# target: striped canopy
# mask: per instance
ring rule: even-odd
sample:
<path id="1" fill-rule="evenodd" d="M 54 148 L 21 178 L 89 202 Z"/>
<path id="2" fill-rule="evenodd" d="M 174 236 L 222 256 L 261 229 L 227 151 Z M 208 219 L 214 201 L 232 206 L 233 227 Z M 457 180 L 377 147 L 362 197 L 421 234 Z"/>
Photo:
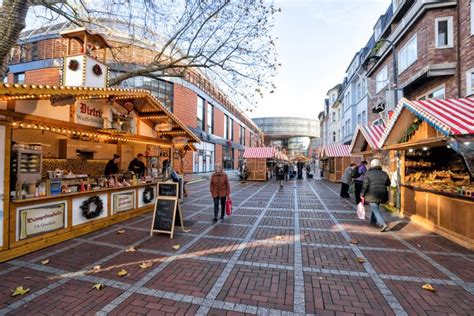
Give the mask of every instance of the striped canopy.
<path id="1" fill-rule="evenodd" d="M 380 141 L 383 135 L 385 129 L 384 125 L 378 126 L 358 125 L 353 137 L 350 147 L 350 152 L 353 152 L 359 136 L 360 134 L 364 138 L 372 150 L 377 150 L 381 148 Z"/>
<path id="2" fill-rule="evenodd" d="M 380 145 L 383 146 L 391 131 L 396 124 L 398 118 L 405 108 L 418 117 L 424 120 L 434 128 L 446 136 L 454 136 L 474 134 L 474 98 L 466 98 L 462 99 L 443 99 L 433 100 L 411 101 L 404 99 L 401 100 L 381 139 Z"/>
<path id="3" fill-rule="evenodd" d="M 243 156 L 244 159 L 250 159 L 269 158 L 274 158 L 275 154 L 275 150 L 274 147 L 246 147 Z"/>
<path id="4" fill-rule="evenodd" d="M 324 158 L 329 157 L 351 157 L 350 149 L 350 145 L 334 144 L 330 144 L 332 145 L 328 145 L 324 146 L 321 152 L 321 156 Z"/>

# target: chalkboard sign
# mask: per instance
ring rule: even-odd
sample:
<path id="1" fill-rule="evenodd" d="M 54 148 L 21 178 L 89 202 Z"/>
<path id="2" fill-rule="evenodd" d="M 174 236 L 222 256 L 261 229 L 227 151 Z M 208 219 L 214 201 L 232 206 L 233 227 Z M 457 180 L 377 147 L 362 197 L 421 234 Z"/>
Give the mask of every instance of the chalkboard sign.
<path id="1" fill-rule="evenodd" d="M 152 227 L 152 231 L 171 233 L 173 232 L 177 205 L 177 200 L 170 198 L 158 198 L 156 201 L 155 206 Z"/>
<path id="2" fill-rule="evenodd" d="M 158 183 L 158 196 L 174 197 L 178 197 L 178 183 L 168 182 L 161 182 L 163 183 Z"/>

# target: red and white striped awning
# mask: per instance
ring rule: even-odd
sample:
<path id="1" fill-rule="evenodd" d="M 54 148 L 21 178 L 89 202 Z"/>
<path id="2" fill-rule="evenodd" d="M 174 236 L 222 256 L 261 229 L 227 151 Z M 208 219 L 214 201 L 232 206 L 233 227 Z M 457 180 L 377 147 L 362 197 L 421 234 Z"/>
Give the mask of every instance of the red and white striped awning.
<path id="1" fill-rule="evenodd" d="M 331 144 L 323 147 L 321 153 L 322 158 L 333 157 L 351 157 L 350 149 L 350 145 L 335 144 Z"/>
<path id="2" fill-rule="evenodd" d="M 424 120 L 434 128 L 446 136 L 453 136 L 474 134 L 474 98 L 465 98 L 461 99 L 439 99 L 433 100 L 411 101 L 403 98 L 398 105 L 396 111 L 383 134 L 380 145 L 383 146 L 388 136 L 395 125 L 399 116 L 405 108 L 418 117 Z"/>
<path id="3" fill-rule="evenodd" d="M 275 154 L 275 150 L 274 147 L 246 147 L 243 156 L 244 160 L 245 159 L 274 158 Z"/>
<path id="4" fill-rule="evenodd" d="M 356 146 L 356 144 L 360 144 L 358 141 L 359 137 L 362 136 L 368 144 L 372 150 L 377 150 L 381 148 L 380 141 L 383 135 L 385 129 L 384 125 L 378 126 L 358 125 L 353 137 L 350 147 L 350 152 L 353 153 L 355 149 L 360 150 L 359 145 Z"/>

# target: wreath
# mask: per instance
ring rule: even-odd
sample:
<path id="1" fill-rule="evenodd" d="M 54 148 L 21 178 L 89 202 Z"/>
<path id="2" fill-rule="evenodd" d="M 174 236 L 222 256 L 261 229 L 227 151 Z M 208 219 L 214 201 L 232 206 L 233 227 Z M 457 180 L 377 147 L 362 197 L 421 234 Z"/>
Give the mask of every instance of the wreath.
<path id="1" fill-rule="evenodd" d="M 154 191 L 153 186 L 147 186 L 144 190 L 143 192 L 142 199 L 145 204 L 148 204 L 152 202 L 154 198 Z"/>
<path id="2" fill-rule="evenodd" d="M 93 196 L 84 201 L 80 207 L 82 211 L 83 216 L 88 219 L 90 219 L 98 217 L 103 213 L 103 202 L 99 196 Z M 95 204 L 96 206 L 94 210 L 91 210 L 90 207 L 91 204 Z"/>
<path id="3" fill-rule="evenodd" d="M 399 141 L 399 143 L 404 143 L 409 141 L 412 136 L 413 136 L 420 126 L 422 122 L 423 121 L 418 118 L 416 119 L 415 119 L 411 125 L 407 128 Z"/>
<path id="4" fill-rule="evenodd" d="M 96 64 L 95 64 L 92 69 L 94 74 L 97 76 L 101 76 L 102 74 L 103 73 L 101 68 L 100 65 Z"/>
<path id="5" fill-rule="evenodd" d="M 70 60 L 68 66 L 69 69 L 73 71 L 76 71 L 79 67 L 79 62 L 76 60 Z"/>

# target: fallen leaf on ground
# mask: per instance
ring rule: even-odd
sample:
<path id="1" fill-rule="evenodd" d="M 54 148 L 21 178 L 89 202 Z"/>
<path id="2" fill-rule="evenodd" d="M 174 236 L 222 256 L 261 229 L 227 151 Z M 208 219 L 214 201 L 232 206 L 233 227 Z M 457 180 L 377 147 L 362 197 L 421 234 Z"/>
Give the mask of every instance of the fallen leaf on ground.
<path id="1" fill-rule="evenodd" d="M 44 259 L 46 260 L 42 260 L 41 263 L 42 265 L 46 265 L 51 261 L 48 259 Z"/>
<path id="2" fill-rule="evenodd" d="M 116 274 L 121 277 L 122 277 L 128 274 L 129 273 L 125 270 L 123 269 Z"/>
<path id="3" fill-rule="evenodd" d="M 180 244 L 177 244 L 171 247 L 175 250 L 181 249 L 180 248 Z"/>
<path id="4" fill-rule="evenodd" d="M 91 287 L 97 289 L 95 290 L 100 290 L 104 288 L 104 285 L 99 283 L 92 286 L 94 287 Z"/>
<path id="5" fill-rule="evenodd" d="M 358 241 L 354 239 L 351 239 L 349 242 L 349 243 L 354 244 L 358 244 Z"/>
<path id="6" fill-rule="evenodd" d="M 118 234 L 122 234 L 125 233 L 125 230 L 123 229 L 121 229 L 117 231 Z"/>
<path id="7" fill-rule="evenodd" d="M 421 248 L 422 246 L 419 244 L 417 244 L 417 247 Z"/>
<path id="8" fill-rule="evenodd" d="M 96 272 L 100 271 L 101 270 L 101 266 L 99 265 L 97 265 L 93 267 L 93 271 Z"/>
<path id="9" fill-rule="evenodd" d="M 310 233 L 306 232 L 305 231 L 304 236 L 309 236 L 309 234 Z"/>
<path id="10" fill-rule="evenodd" d="M 429 284 L 427 283 L 423 285 L 422 288 L 428 291 L 435 292 L 436 290 Z"/>
<path id="11" fill-rule="evenodd" d="M 358 257 L 357 260 L 359 263 L 365 263 L 366 261 L 364 258 L 360 257 Z"/>
<path id="12" fill-rule="evenodd" d="M 190 230 L 192 229 L 183 229 L 183 232 L 187 233 L 192 231 Z"/>
<path id="13" fill-rule="evenodd" d="M 280 240 L 284 239 L 284 236 L 277 235 L 275 238 L 276 240 Z"/>
<path id="14" fill-rule="evenodd" d="M 145 269 L 151 267 L 153 264 L 150 262 L 144 262 L 138 266 L 142 269 Z"/>
<path id="15" fill-rule="evenodd" d="M 29 288 L 25 289 L 24 290 L 23 286 L 19 286 L 21 287 L 16 287 L 16 289 L 14 290 L 12 290 L 12 295 L 10 296 L 14 297 L 19 295 L 23 295 L 29 292 L 30 290 Z"/>
<path id="16" fill-rule="evenodd" d="M 132 247 L 131 247 L 125 250 L 127 251 L 124 252 L 135 252 L 136 251 L 138 247 L 136 246 Z"/>

